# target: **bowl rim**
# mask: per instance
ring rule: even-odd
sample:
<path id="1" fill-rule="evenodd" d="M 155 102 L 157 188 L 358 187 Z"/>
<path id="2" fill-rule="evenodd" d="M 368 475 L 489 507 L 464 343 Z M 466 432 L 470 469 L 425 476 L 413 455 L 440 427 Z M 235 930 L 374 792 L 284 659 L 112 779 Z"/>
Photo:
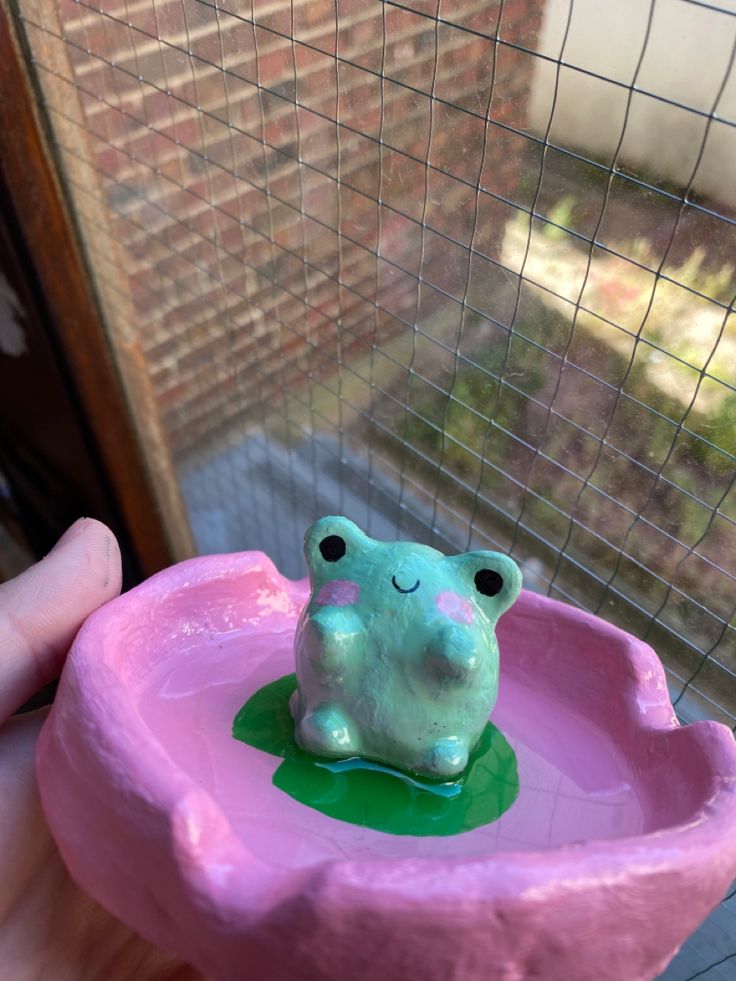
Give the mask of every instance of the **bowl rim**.
<path id="1" fill-rule="evenodd" d="M 609 839 L 593 839 L 539 851 L 511 851 L 470 858 L 434 858 L 326 860 L 298 872 L 275 868 L 240 841 L 216 802 L 192 777 L 174 766 L 160 742 L 152 746 L 150 731 L 137 713 L 129 688 L 116 684 L 105 641 L 121 619 L 140 614 L 140 604 L 161 603 L 176 593 L 237 576 L 254 575 L 282 594 L 294 623 L 309 591 L 305 580 L 294 581 L 284 578 L 265 554 L 256 551 L 190 558 L 159 573 L 92 613 L 77 635 L 64 670 L 56 702 L 39 739 L 37 762 L 42 801 L 52 830 L 65 857 L 65 831 L 51 785 L 58 788 L 58 766 L 71 719 L 63 704 L 74 701 L 72 718 L 85 711 L 103 712 L 114 718 L 124 712 L 127 724 L 124 738 L 116 737 L 116 726 L 102 734 L 97 728 L 75 734 L 91 766 L 102 774 L 113 756 L 116 792 L 156 816 L 149 826 L 136 829 L 141 836 L 155 835 L 160 848 L 162 828 L 170 829 L 168 846 L 183 880 L 211 907 L 258 919 L 286 897 L 307 888 L 339 892 L 344 897 L 360 894 L 360 903 L 405 908 L 431 903 L 535 901 L 561 885 L 612 882 L 669 870 L 702 877 L 708 868 L 727 885 L 736 873 L 736 743 L 728 727 L 710 720 L 681 726 L 673 714 L 661 664 L 648 645 L 598 617 L 553 599 L 526 591 L 503 620 L 507 633 L 516 621 L 550 617 L 572 629 L 594 629 L 602 638 L 616 644 L 628 662 L 629 689 L 622 694 L 628 707 L 628 723 L 637 731 L 679 732 L 679 739 L 697 740 L 711 765 L 710 792 L 687 821 L 641 835 Z M 238 870 L 237 882 L 221 871 L 226 867 Z"/>

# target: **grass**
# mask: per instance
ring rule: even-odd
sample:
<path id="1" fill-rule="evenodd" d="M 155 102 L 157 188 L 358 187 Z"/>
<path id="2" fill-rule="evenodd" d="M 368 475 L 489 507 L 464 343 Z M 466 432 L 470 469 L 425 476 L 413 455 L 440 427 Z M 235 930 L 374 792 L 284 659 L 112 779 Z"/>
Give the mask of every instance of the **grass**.
<path id="1" fill-rule="evenodd" d="M 451 500 L 456 511 L 475 516 L 475 527 L 523 561 L 533 560 L 564 594 L 656 642 L 670 667 L 685 678 L 697 668 L 697 650 L 716 644 L 722 628 L 708 610 L 729 619 L 734 591 L 731 575 L 687 551 L 699 548 L 707 557 L 713 535 L 707 535 L 714 505 L 733 476 L 733 461 L 727 454 L 733 447 L 735 402 L 732 397 L 715 403 L 708 411 L 687 417 L 694 436 L 676 429 L 684 414 L 682 402 L 655 385 L 644 362 L 636 362 L 626 375 L 627 360 L 579 322 L 576 329 L 588 357 L 601 374 L 625 379 L 622 394 L 574 377 L 576 369 L 559 361 L 552 372 L 549 355 L 527 342 L 526 338 L 570 336 L 567 318 L 532 295 L 525 298 L 523 319 L 516 324 L 502 376 L 515 387 L 499 384 L 500 345 L 479 343 L 473 353 L 474 366 L 462 361 L 450 394 L 428 393 L 413 399 L 406 426 L 407 449 L 378 435 L 384 453 L 395 456 L 403 451 L 402 467 L 442 500 Z M 719 649 L 719 657 L 736 669 L 732 646 Z M 724 445 L 708 446 L 700 436 L 708 433 Z M 717 532 L 735 544 L 732 527 Z M 655 615 L 671 628 L 651 627 Z M 553 397 L 554 412 L 546 411 Z"/>

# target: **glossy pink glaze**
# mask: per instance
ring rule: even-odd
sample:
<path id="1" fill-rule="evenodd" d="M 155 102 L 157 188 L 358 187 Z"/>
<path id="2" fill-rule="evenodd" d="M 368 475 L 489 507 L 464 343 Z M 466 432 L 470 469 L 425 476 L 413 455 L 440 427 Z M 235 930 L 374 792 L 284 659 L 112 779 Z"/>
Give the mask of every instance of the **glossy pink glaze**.
<path id="1" fill-rule="evenodd" d="M 474 618 L 473 608 L 471 604 L 467 599 L 452 591 L 444 591 L 436 597 L 436 605 L 439 611 L 451 619 L 457 622 L 468 624 L 472 623 Z"/>
<path id="2" fill-rule="evenodd" d="M 327 605 L 344 606 L 356 603 L 360 594 L 360 587 L 358 583 L 350 580 L 332 580 L 324 585 L 320 590 L 314 601 L 321 605 Z"/>
<path id="3" fill-rule="evenodd" d="M 681 728 L 675 721 L 660 664 L 651 649 L 602 620 L 527 592 L 500 622 L 501 690 L 493 717 L 517 750 L 521 783 L 518 801 L 496 824 L 448 839 L 394 837 L 333 820 L 290 799 L 270 784 L 278 760 L 231 739 L 233 714 L 257 687 L 292 670 L 291 646 L 295 624 L 307 594 L 306 582 L 290 583 L 258 552 L 195 559 L 167 570 L 98 611 L 86 622 L 75 642 L 38 748 L 38 773 L 44 810 L 67 865 L 83 888 L 143 935 L 177 953 L 217 981 L 244 978 L 374 980 L 378 967 L 383 981 L 467 981 L 537 977 L 551 981 L 649 979 L 661 970 L 684 939 L 718 902 L 736 872 L 736 750 L 730 731 L 712 721 Z"/>

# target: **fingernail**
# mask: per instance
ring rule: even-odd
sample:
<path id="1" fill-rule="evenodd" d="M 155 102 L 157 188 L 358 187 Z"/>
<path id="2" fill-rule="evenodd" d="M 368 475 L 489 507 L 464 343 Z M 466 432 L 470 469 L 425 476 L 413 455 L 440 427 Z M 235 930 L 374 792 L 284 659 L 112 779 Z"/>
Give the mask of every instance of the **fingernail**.
<path id="1" fill-rule="evenodd" d="M 67 529 L 52 548 L 49 552 L 54 552 L 63 545 L 67 544 L 78 536 L 79 533 L 83 530 L 86 519 L 84 517 L 80 517 Z"/>

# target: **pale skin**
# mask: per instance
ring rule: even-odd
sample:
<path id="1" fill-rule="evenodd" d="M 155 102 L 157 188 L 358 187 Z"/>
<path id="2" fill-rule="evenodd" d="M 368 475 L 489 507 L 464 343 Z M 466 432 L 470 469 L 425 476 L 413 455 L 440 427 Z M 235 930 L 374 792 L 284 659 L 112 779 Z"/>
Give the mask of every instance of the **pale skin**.
<path id="1" fill-rule="evenodd" d="M 166 952 L 157 949 L 116 920 L 77 888 L 67 873 L 44 820 L 40 806 L 34 770 L 35 743 L 47 710 L 13 716 L 14 712 L 47 683 L 58 677 L 75 632 L 90 613 L 119 593 L 121 583 L 120 554 L 113 534 L 102 524 L 91 519 L 79 519 L 42 561 L 10 582 L 0 585 L 0 966 L 0 976 L 17 981 L 179 981 L 201 981 L 201 975 Z"/>

